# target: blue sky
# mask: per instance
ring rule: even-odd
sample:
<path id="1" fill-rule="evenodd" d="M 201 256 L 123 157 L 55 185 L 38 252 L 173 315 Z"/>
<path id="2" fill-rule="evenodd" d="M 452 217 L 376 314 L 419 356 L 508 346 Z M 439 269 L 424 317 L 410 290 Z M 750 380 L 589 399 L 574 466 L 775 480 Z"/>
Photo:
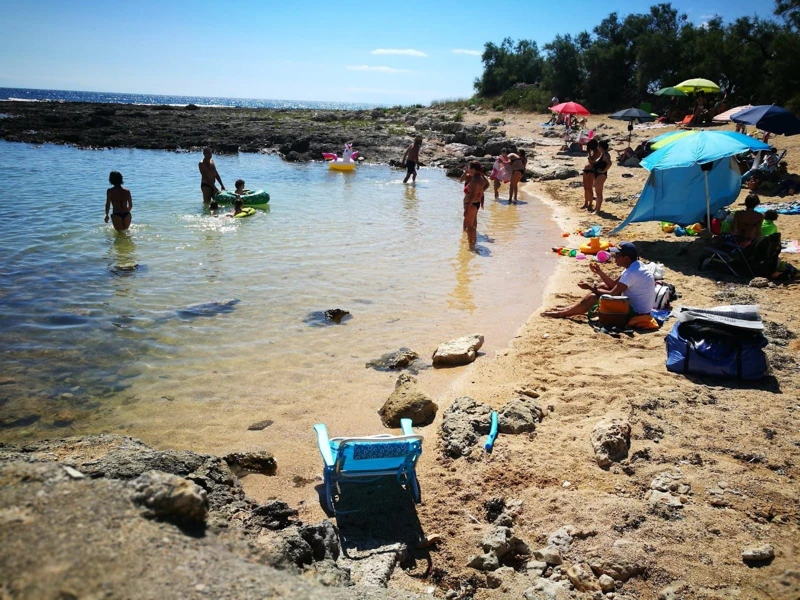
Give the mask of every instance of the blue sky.
<path id="1" fill-rule="evenodd" d="M 515 2 L 423 1 L 382 2 L 234 0 L 228 2 L 153 0 L 4 0 L 0 6 L 0 86 L 138 93 L 405 104 L 473 95 L 472 82 L 481 72 L 480 54 L 486 41 L 500 42 L 504 37 L 533 39 L 542 46 L 559 33 L 573 33 L 592 28 L 611 12 L 645 12 L 653 2 L 571 0 L 567 3 L 519 0 Z M 739 0 L 683 0 L 672 3 L 698 25 L 717 13 L 727 21 L 745 15 L 771 16 L 774 3 Z"/>

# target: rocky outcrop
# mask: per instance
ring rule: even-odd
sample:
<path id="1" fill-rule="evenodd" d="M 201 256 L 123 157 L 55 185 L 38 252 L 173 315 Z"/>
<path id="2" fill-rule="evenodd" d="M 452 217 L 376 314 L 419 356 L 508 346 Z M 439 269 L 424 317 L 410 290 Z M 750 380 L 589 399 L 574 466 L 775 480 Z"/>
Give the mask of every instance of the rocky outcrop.
<path id="1" fill-rule="evenodd" d="M 591 441 L 597 463 L 600 467 L 608 467 L 613 462 L 622 460 L 627 457 L 630 444 L 631 427 L 625 420 L 613 418 L 601 421 L 595 427 L 591 435 Z"/>
<path id="2" fill-rule="evenodd" d="M 195 484 L 181 477 L 158 471 L 149 471 L 141 475 L 130 483 L 133 489 L 133 501 L 143 506 L 148 516 L 191 525 L 201 525 L 205 523 L 208 506 L 206 491 Z"/>
<path id="3" fill-rule="evenodd" d="M 445 412 L 441 427 L 441 434 L 444 453 L 451 458 L 457 458 L 470 455 L 480 436 L 489 434 L 491 408 L 476 401 L 471 397 L 463 396 L 455 400 Z"/>
<path id="4" fill-rule="evenodd" d="M 273 475 L 277 469 L 277 464 L 273 455 L 269 452 L 265 450 L 259 451 L 230 453 L 223 458 L 230 468 L 236 471 L 262 473 L 262 474 Z"/>
<path id="5" fill-rule="evenodd" d="M 417 379 L 410 375 L 403 373 L 398 378 L 393 392 L 378 412 L 385 426 L 395 428 L 400 427 L 400 419 L 409 418 L 415 426 L 427 425 L 433 422 L 438 408 L 437 404 L 426 395 L 419 390 Z"/>
<path id="6" fill-rule="evenodd" d="M 479 334 L 472 334 L 441 344 L 433 354 L 433 366 L 436 368 L 461 366 L 473 362 L 477 357 L 477 353 L 484 343 L 484 337 Z"/>
<path id="7" fill-rule="evenodd" d="M 498 429 L 500 433 L 511 434 L 516 434 L 535 431 L 537 424 L 544 418 L 544 412 L 532 398 L 526 397 L 521 397 L 510 401 L 499 411 L 498 418 Z"/>

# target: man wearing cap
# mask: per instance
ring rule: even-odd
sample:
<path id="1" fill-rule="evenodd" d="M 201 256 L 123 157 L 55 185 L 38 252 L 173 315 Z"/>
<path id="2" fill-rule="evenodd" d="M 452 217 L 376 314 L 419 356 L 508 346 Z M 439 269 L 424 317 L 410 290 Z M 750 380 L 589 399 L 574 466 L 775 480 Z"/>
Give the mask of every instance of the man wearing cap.
<path id="1" fill-rule="evenodd" d="M 592 306 L 598 302 L 601 295 L 624 296 L 629 298 L 631 310 L 631 316 L 649 314 L 654 305 L 655 297 L 655 282 L 652 275 L 642 264 L 638 259 L 638 252 L 634 244 L 629 242 L 623 242 L 617 247 L 611 249 L 616 265 L 625 269 L 617 280 L 613 279 L 605 273 L 597 262 L 590 263 L 590 270 L 601 278 L 602 284 L 594 285 L 584 282 L 578 284 L 579 288 L 591 291 L 581 301 L 569 307 L 554 309 L 542 312 L 542 316 L 557 318 L 562 318 L 586 314 Z"/>

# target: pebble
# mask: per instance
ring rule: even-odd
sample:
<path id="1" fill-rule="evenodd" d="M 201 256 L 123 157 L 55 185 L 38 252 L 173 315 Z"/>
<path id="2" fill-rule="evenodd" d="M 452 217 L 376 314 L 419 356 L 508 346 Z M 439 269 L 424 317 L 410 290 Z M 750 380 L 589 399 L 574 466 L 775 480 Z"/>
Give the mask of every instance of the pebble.
<path id="1" fill-rule="evenodd" d="M 774 548 L 769 544 L 764 544 L 760 546 L 752 546 L 745 548 L 742 552 L 742 559 L 746 562 L 758 562 L 770 560 L 774 557 Z"/>
<path id="2" fill-rule="evenodd" d="M 571 483 L 570 481 L 565 481 L 562 483 L 562 487 L 566 488 L 570 487 Z"/>
<path id="3" fill-rule="evenodd" d="M 199 592 L 202 592 L 206 590 L 206 586 L 202 583 L 200 584 L 195 585 L 194 589 Z"/>
<path id="4" fill-rule="evenodd" d="M 63 464 L 63 468 L 69 477 L 73 479 L 82 479 L 85 477 L 83 473 L 72 467 Z"/>

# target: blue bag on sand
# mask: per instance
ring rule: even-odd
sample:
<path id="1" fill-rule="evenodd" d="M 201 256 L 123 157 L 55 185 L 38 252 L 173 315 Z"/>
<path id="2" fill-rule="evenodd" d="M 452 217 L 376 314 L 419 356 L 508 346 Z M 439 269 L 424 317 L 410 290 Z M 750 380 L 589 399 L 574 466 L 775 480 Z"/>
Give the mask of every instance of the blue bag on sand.
<path id="1" fill-rule="evenodd" d="M 666 364 L 667 370 L 673 373 L 706 375 L 735 378 L 742 380 L 760 380 L 768 372 L 768 365 L 763 349 L 768 342 L 761 332 L 744 333 L 705 324 L 682 323 L 678 321 L 666 338 L 667 357 Z"/>

